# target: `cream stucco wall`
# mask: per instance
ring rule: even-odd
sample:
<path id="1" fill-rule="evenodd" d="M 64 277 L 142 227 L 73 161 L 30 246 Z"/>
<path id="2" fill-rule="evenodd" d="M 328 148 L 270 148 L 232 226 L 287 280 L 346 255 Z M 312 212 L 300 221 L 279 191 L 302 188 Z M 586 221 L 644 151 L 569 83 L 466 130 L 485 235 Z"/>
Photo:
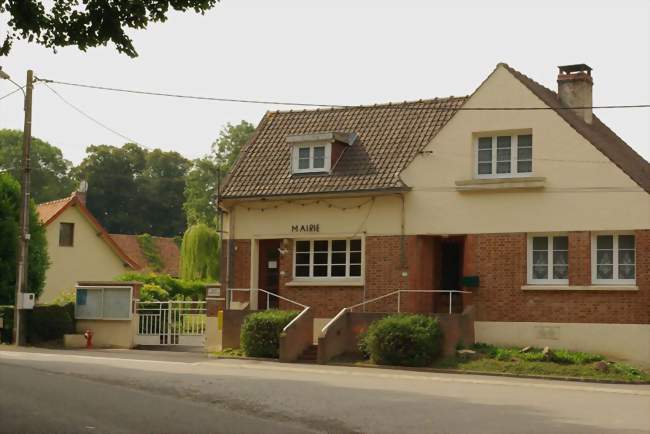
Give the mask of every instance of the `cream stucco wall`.
<path id="1" fill-rule="evenodd" d="M 552 110 L 533 110 L 529 111 L 459 111 L 431 142 L 424 153 L 418 156 L 402 174 L 402 179 L 414 189 L 406 197 L 406 227 L 408 233 L 422 234 L 520 232 L 586 230 L 650 229 L 650 196 Z M 533 130 L 533 176 L 546 178 L 545 187 L 539 190 L 488 192 L 455 192 L 455 181 L 472 179 L 474 170 L 474 134 L 509 130 Z M 543 103 L 504 68 L 499 66 L 467 102 L 466 107 L 542 107 Z M 593 191 L 595 189 L 616 187 L 616 192 Z"/>
<path id="2" fill-rule="evenodd" d="M 138 319 L 138 315 L 133 315 L 132 320 L 76 320 L 76 332 L 82 334 L 86 330 L 91 330 L 93 333 L 93 346 L 99 348 L 134 348 L 134 339 L 137 332 Z"/>
<path id="3" fill-rule="evenodd" d="M 131 269 L 124 266 L 123 262 L 98 234 L 93 226 L 76 207 L 69 207 L 55 220 L 46 227 L 46 233 L 50 262 L 50 266 L 46 273 L 46 280 L 44 290 L 38 300 L 39 303 L 50 303 L 63 292 L 72 290 L 78 281 L 84 280 L 89 281 L 110 280 Z M 70 247 L 59 246 L 59 230 L 61 222 L 74 223 L 74 246 Z"/>
<path id="4" fill-rule="evenodd" d="M 413 189 L 405 194 L 405 234 L 449 234 L 593 230 L 650 229 L 650 196 L 551 109 L 525 111 L 459 111 L 402 174 L 402 180 Z M 385 196 L 376 196 L 374 203 L 343 211 L 328 205 L 347 206 L 366 203 L 369 196 L 346 199 L 326 199 L 318 203 L 311 199 L 287 201 L 226 202 L 230 212 L 226 217 L 226 227 L 233 232 L 225 236 L 240 239 L 300 237 L 305 235 L 290 232 L 293 224 L 319 224 L 321 236 L 364 233 L 368 235 L 394 235 L 400 233 L 402 199 L 396 194 Z M 478 133 L 515 131 L 533 131 L 533 177 L 545 177 L 544 188 L 514 191 L 457 192 L 455 181 L 472 179 L 474 170 L 474 135 Z M 499 66 L 477 90 L 465 107 L 544 107 L 543 103 L 504 68 Z"/>
<path id="5" fill-rule="evenodd" d="M 566 349 L 598 353 L 606 356 L 628 360 L 650 366 L 650 325 L 644 324 L 606 324 L 584 323 L 547 323 L 525 322 L 494 322 L 478 321 L 474 324 L 476 342 L 488 343 L 496 345 L 549 347 L 556 349 Z"/>

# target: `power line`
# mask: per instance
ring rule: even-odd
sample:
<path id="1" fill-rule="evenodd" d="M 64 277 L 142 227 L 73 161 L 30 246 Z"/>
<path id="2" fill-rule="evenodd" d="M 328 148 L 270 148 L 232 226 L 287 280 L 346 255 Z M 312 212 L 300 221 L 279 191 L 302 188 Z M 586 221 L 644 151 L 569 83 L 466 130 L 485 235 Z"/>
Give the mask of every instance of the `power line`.
<path id="1" fill-rule="evenodd" d="M 103 123 L 86 113 L 82 110 L 67 100 L 44 81 L 44 85 L 66 104 L 82 115 L 96 124 L 129 142 L 144 146 L 139 143 L 128 136 L 124 135 Z"/>
<path id="2" fill-rule="evenodd" d="M 18 92 L 23 90 L 24 86 L 20 86 L 22 87 L 16 89 L 1 97 L 0 96 L 0 100 L 2 100 Z"/>
<path id="3" fill-rule="evenodd" d="M 48 83 L 91 89 L 134 94 L 154 96 L 160 96 L 187 99 L 211 101 L 254 104 L 271 105 L 315 107 L 328 108 L 345 108 L 374 107 L 368 106 L 331 104 L 300 102 L 274 101 L 236 98 L 213 97 L 149 91 L 119 88 L 70 82 L 39 78 L 38 80 Z M 510 111 L 559 110 L 594 109 L 617 109 L 650 108 L 650 104 L 636 104 L 632 105 L 611 105 L 589 106 L 566 106 L 522 107 L 436 107 L 436 110 L 467 111 Z M 406 107 L 387 104 L 377 107 L 379 108 L 383 107 L 387 108 L 413 110 L 429 110 L 429 107 Z"/>

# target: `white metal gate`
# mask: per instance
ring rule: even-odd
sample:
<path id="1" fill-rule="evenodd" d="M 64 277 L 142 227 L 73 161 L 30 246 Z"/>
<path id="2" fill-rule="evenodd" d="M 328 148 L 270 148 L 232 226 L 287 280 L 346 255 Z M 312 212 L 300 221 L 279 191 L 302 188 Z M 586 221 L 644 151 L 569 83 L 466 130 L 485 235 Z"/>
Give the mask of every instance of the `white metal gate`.
<path id="1" fill-rule="evenodd" d="M 138 316 L 138 328 L 135 340 L 136 345 L 167 345 L 200 346 L 204 345 L 206 321 L 206 301 L 166 301 L 164 302 L 137 302 L 136 309 Z"/>

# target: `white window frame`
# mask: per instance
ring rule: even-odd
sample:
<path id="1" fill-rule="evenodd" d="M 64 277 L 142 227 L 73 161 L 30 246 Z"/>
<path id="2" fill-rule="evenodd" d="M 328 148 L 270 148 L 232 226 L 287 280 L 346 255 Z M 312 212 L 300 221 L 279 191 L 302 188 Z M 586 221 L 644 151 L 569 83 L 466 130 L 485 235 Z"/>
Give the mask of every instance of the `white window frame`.
<path id="1" fill-rule="evenodd" d="M 294 239 L 293 252 L 293 279 L 297 281 L 306 280 L 350 280 L 363 279 L 364 273 L 364 259 L 365 244 L 363 238 L 357 238 L 339 237 L 341 238 L 322 239 L 324 238 L 304 239 Z M 331 276 L 332 262 L 332 241 L 338 241 L 341 240 L 346 240 L 346 249 L 345 276 Z M 314 258 L 314 241 L 327 241 L 328 245 L 327 256 L 327 276 L 313 276 Z M 297 262 L 296 264 L 297 246 L 297 242 L 309 242 L 309 276 L 297 276 L 296 272 Z M 350 242 L 357 239 L 361 244 L 360 257 L 361 255 L 360 272 L 359 276 L 350 276 L 350 269 L 351 263 L 350 258 L 351 254 Z"/>
<path id="2" fill-rule="evenodd" d="M 637 240 L 634 231 L 610 231 L 606 232 L 592 232 L 591 244 L 592 284 L 601 285 L 609 285 L 613 284 L 622 285 L 635 285 L 638 272 L 638 259 Z M 597 276 L 597 236 L 607 236 L 609 235 L 613 237 L 613 279 L 599 279 Z M 635 269 L 635 279 L 618 279 L 619 267 L 619 235 L 630 235 L 634 236 L 634 245 L 635 259 L 634 263 Z"/>
<path id="3" fill-rule="evenodd" d="M 569 278 L 565 279 L 557 279 L 553 278 L 553 253 L 554 255 L 553 237 L 562 236 L 568 237 L 567 233 L 558 232 L 554 233 L 532 233 L 528 234 L 527 247 L 527 278 L 528 284 L 534 285 L 539 284 L 568 285 L 569 283 Z M 547 279 L 537 279 L 533 278 L 533 237 L 546 237 L 548 240 L 548 248 L 547 269 L 548 267 Z M 567 252 L 571 248 L 567 242 Z M 567 257 L 567 267 L 569 272 L 570 270 Z"/>
<path id="4" fill-rule="evenodd" d="M 318 173 L 329 172 L 331 169 L 331 143 L 323 142 L 317 142 L 319 143 L 298 144 L 294 145 L 292 151 L 292 173 Z M 324 147 L 324 168 L 313 168 L 314 160 L 314 147 Z M 299 150 L 305 148 L 309 148 L 310 155 L 309 160 L 309 168 L 301 169 L 299 167 Z"/>
<path id="5" fill-rule="evenodd" d="M 519 131 L 517 132 L 491 133 L 477 134 L 474 135 L 474 175 L 476 179 L 491 178 L 507 178 L 532 176 L 534 172 L 533 157 L 534 147 L 534 136 L 532 131 Z M 531 172 L 518 172 L 517 164 L 518 160 L 518 135 L 529 135 L 532 137 L 531 156 Z M 511 137 L 510 168 L 510 173 L 497 173 L 497 137 L 507 136 Z M 489 174 L 479 174 L 479 139 L 488 137 L 492 138 L 491 157 L 491 164 L 492 172 Z"/>
<path id="6" fill-rule="evenodd" d="M 133 316 L 133 288 L 129 286 L 79 286 L 75 288 L 75 297 L 78 289 L 83 289 L 93 291 L 101 291 L 100 306 L 99 310 L 103 316 L 104 300 L 104 289 L 129 289 L 129 314 L 128 318 L 117 318 L 98 316 L 100 317 L 82 317 L 78 316 L 77 307 L 77 303 L 75 299 L 75 309 L 74 313 L 75 319 L 84 320 L 98 320 L 121 321 L 127 321 L 132 320 Z"/>

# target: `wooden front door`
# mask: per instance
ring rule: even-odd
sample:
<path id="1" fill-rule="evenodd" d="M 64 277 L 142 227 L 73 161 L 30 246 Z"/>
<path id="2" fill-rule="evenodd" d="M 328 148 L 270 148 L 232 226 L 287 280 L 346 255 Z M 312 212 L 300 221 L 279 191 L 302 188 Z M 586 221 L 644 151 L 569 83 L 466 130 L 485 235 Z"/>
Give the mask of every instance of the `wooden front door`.
<path id="1" fill-rule="evenodd" d="M 259 269 L 258 288 L 265 290 L 274 294 L 278 293 L 280 271 L 280 265 L 279 261 L 280 257 L 279 250 L 281 246 L 281 240 L 277 239 L 259 240 Z M 278 308 L 279 304 L 279 299 L 259 290 L 258 301 L 258 309 Z"/>

